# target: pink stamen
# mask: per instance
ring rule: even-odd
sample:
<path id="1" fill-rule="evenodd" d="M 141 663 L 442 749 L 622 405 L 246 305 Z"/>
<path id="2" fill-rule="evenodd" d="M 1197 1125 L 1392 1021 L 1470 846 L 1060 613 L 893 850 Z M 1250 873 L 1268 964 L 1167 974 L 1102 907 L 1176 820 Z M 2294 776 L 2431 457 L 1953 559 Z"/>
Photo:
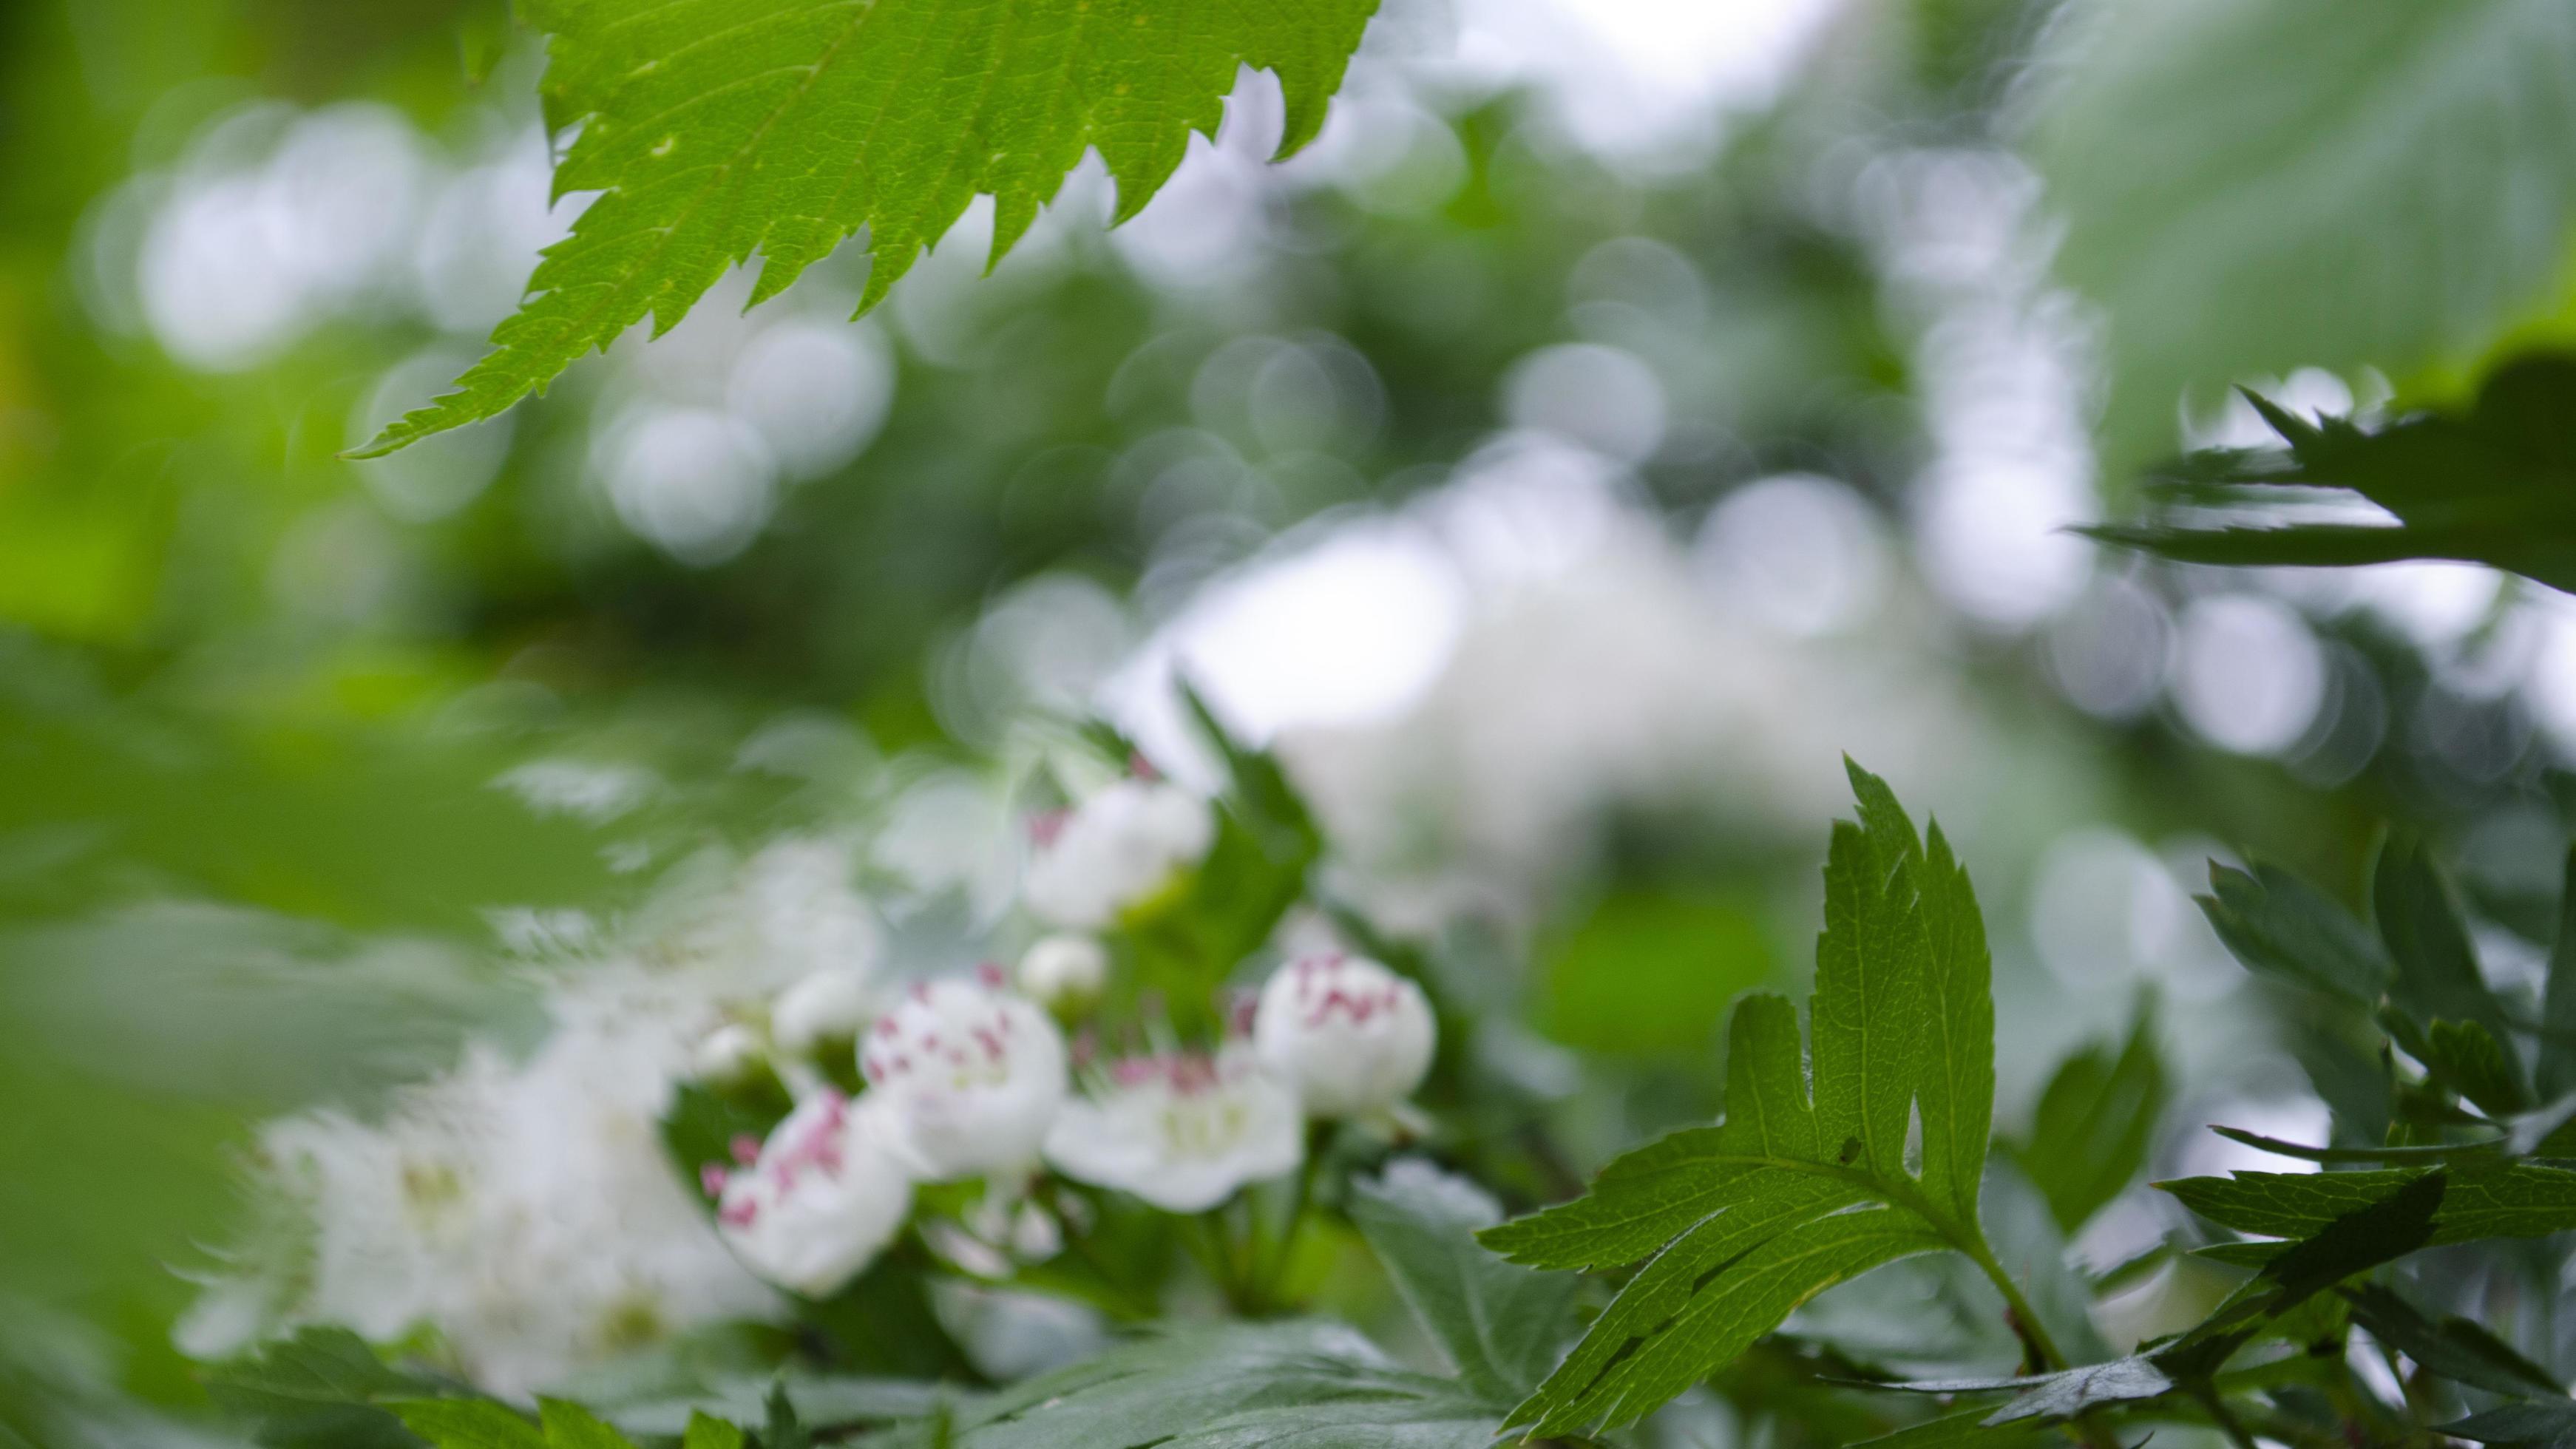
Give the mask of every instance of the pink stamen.
<path id="1" fill-rule="evenodd" d="M 979 964 L 976 969 L 976 976 L 979 982 L 988 989 L 998 990 L 1006 984 L 1007 977 L 1002 967 L 996 963 L 988 961 Z"/>
<path id="2" fill-rule="evenodd" d="M 751 1167 L 758 1159 L 761 1143 L 751 1133 L 736 1134 L 728 1143 L 728 1153 L 737 1164 Z"/>
<path id="3" fill-rule="evenodd" d="M 706 1163 L 701 1166 L 700 1177 L 702 1191 L 710 1198 L 721 1197 L 729 1179 L 729 1174 L 723 1166 L 715 1163 Z"/>
<path id="4" fill-rule="evenodd" d="M 1041 848 L 1052 847 L 1073 813 L 1068 809 L 1056 809 L 1033 814 L 1028 819 L 1027 828 L 1031 841 Z"/>
<path id="5" fill-rule="evenodd" d="M 747 1197 L 724 1205 L 719 1210 L 718 1216 L 720 1221 L 729 1226 L 746 1228 L 752 1225 L 758 1214 L 758 1205 L 755 1199 Z"/>
<path id="6" fill-rule="evenodd" d="M 1132 776 L 1140 781 L 1151 783 L 1160 782 L 1163 778 L 1162 773 L 1139 751 L 1131 751 L 1128 763 L 1129 770 Z"/>

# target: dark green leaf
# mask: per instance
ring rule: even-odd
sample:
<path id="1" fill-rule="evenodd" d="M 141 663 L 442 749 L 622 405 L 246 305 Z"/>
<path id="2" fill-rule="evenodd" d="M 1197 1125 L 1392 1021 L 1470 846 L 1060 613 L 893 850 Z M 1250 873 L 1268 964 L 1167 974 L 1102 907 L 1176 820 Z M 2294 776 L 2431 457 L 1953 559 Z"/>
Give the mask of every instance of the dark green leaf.
<path id="1" fill-rule="evenodd" d="M 2549 959 L 2537 1064 L 2537 1087 L 2542 1096 L 2555 1099 L 2576 1090 L 2576 850 L 2571 850 L 2563 872 L 2557 932 Z"/>
<path id="2" fill-rule="evenodd" d="M 1348 1212 L 1418 1321 L 1449 1357 L 1467 1387 L 1505 1407 L 1527 1395 L 1547 1373 L 1576 1328 L 1571 1305 L 1580 1280 L 1572 1274 L 1539 1272 L 1509 1263 L 1476 1244 L 1474 1233 L 1499 1221 L 1499 1211 L 1480 1189 L 1415 1158 L 1392 1163 L 1378 1179 L 1355 1184 Z"/>
<path id="3" fill-rule="evenodd" d="M 2380 1147 L 2328 1148 L 2292 1143 L 2232 1127 L 2217 1124 L 2211 1130 L 2222 1136 L 2275 1155 L 2323 1163 L 2442 1161 L 2456 1158 L 2490 1156 L 2502 1151 L 2508 1139 L 2500 1137 L 2462 1144 L 2427 1144 Z"/>
<path id="4" fill-rule="evenodd" d="M 2576 434 L 2564 424 L 2576 378 L 2576 359 L 2546 354 L 2520 358 L 2490 376 L 2468 414 L 2417 414 L 2371 429 L 2334 417 L 2309 426 L 2272 409 L 2265 414 L 2289 445 L 2288 450 L 2194 454 L 2169 477 L 2150 481 L 2151 493 L 2189 513 L 2087 531 L 2103 541 L 2190 562 L 2241 566 L 2361 564 L 2413 558 L 2455 559 L 2490 564 L 2562 589 L 2576 587 Z M 2396 515 L 2395 525 L 2283 522 L 2277 515 L 2281 503 L 2315 499 L 2317 489 L 2351 489 Z"/>
<path id="5" fill-rule="evenodd" d="M 2256 862 L 2251 874 L 2212 861 L 2210 871 L 2213 893 L 2197 900 L 2221 939 L 2247 969 L 2369 1006 L 2378 1001 L 2395 970 L 2378 941 L 2360 921 L 2331 898 L 2293 874 Z"/>
<path id="6" fill-rule="evenodd" d="M 552 37 L 543 96 L 549 127 L 572 135 L 555 174 L 555 193 L 602 192 L 538 267 L 520 311 L 494 332 L 492 352 L 459 379 L 457 391 L 403 417 L 364 447 L 361 457 L 387 453 L 436 432 L 496 415 L 650 314 L 657 335 L 673 326 L 730 267 L 761 257 L 753 304 L 771 297 L 862 228 L 874 258 L 859 304 L 870 308 L 980 193 L 997 198 L 992 257 L 1007 253 L 1087 149 L 1098 149 L 1118 187 L 1118 218 L 1134 216 L 1175 169 L 1193 131 L 1213 136 L 1240 64 L 1277 71 L 1288 99 L 1283 156 L 1314 137 L 1374 1 L 1172 8 L 1134 0 L 1056 0 L 1002 7 L 938 0 L 679 0 L 640 9 L 625 0 L 526 0 L 525 14 Z"/>
<path id="7" fill-rule="evenodd" d="M 691 1416 L 683 1431 L 681 1449 L 743 1449 L 744 1437 L 740 1428 L 730 1422 L 700 1413 Z"/>
<path id="8" fill-rule="evenodd" d="M 2489 1410 L 2441 1427 L 2440 1433 L 2489 1445 L 2518 1446 L 2522 1449 L 2576 1449 L 2576 1403 L 2563 1402 L 2518 1404 Z"/>
<path id="9" fill-rule="evenodd" d="M 263 1347 L 256 1356 L 210 1369 L 205 1380 L 210 1399 L 225 1412 L 248 1421 L 258 1442 L 283 1449 L 410 1449 L 421 1442 L 376 1400 L 415 1397 L 439 1391 L 437 1382 L 387 1366 L 365 1342 L 344 1329 L 313 1327 Z"/>
<path id="10" fill-rule="evenodd" d="M 2160 1184 L 2194 1212 L 2237 1231 L 2275 1237 L 2306 1238 L 2321 1232 L 2337 1219 L 2392 1198 L 2411 1185 L 2429 1177 L 2443 1178 L 2445 1188 L 2427 1245 L 2499 1237 L 2533 1237 L 2576 1227 L 2576 1172 L 2524 1163 L 2490 1166 L 2463 1163 L 2450 1167 L 2305 1174 L 2238 1173 L 2229 1178 L 2194 1178 Z"/>
<path id="11" fill-rule="evenodd" d="M 1854 1445 L 1851 1449 L 1949 1449 L 1953 1446 L 1971 1446 L 1975 1449 L 2008 1449 L 2046 1442 L 2057 1437 L 2042 1423 L 2026 1420 L 1988 1426 L 1989 1410 L 1978 1408 L 1933 1419 Z"/>
<path id="12" fill-rule="evenodd" d="M 2389 993 L 2392 1003 L 2428 1026 L 2439 1021 L 2470 1022 L 2484 1028 L 2495 1044 L 2511 1040 L 2511 1025 L 2503 1006 L 2485 982 L 2454 894 L 2420 843 L 2393 837 L 2382 850 L 2374 879 L 2373 900 L 2378 928 L 2397 970 Z M 2508 1071 L 2517 1091 L 2522 1090 L 2520 1063 L 2509 1058 L 2504 1063 L 2485 1062 L 2478 1069 Z"/>
<path id="13" fill-rule="evenodd" d="M 578 1405 L 559 1400 L 540 1399 L 540 1421 L 548 1449 L 634 1449 L 632 1443 L 614 1429 Z"/>
<path id="14" fill-rule="evenodd" d="M 2356 1320 L 2383 1345 L 2410 1358 L 2427 1371 L 2487 1391 L 2514 1397 L 2563 1396 L 2564 1390 L 2554 1377 L 2477 1323 L 2455 1315 L 2433 1320 L 2390 1288 L 2374 1284 L 2352 1284 L 2339 1290 Z"/>
<path id="15" fill-rule="evenodd" d="M 2508 1116 L 2528 1110 L 2534 1105 L 2519 1060 L 2482 1022 L 2438 1020 L 2428 1022 L 2423 1042 L 2426 1049 L 2424 1063 L 2434 1078 L 2491 1115 Z"/>

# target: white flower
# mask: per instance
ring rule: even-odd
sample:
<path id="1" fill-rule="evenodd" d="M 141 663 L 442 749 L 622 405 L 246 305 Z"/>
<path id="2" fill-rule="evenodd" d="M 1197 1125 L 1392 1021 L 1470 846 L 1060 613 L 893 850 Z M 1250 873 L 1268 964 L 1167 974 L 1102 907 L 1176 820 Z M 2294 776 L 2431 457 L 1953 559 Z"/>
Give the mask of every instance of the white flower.
<path id="1" fill-rule="evenodd" d="M 1086 1183 L 1123 1190 L 1169 1212 L 1193 1213 L 1218 1205 L 1245 1183 L 1280 1176 L 1296 1168 L 1303 1156 L 1302 1121 L 1294 1092 L 1237 1047 L 1212 1057 L 1194 1055 L 1133 1059 L 1117 1064 L 1107 1092 L 1066 1104 L 1046 1142 L 1046 1157 L 1063 1174 Z"/>
<path id="2" fill-rule="evenodd" d="M 718 1018 L 712 985 L 614 962 L 593 964 L 560 980 L 550 1001 L 555 1030 L 527 1059 L 476 1043 L 453 1072 L 399 1092 L 377 1122 L 325 1111 L 276 1120 L 260 1132 L 260 1156 L 282 1217 L 294 1220 L 237 1253 L 178 1331 L 192 1350 L 212 1355 L 313 1322 L 344 1324 L 373 1339 L 433 1328 L 478 1387 L 519 1398 L 576 1371 L 706 1323 L 781 1315 L 779 1297 L 739 1264 L 670 1169 L 657 1124 L 672 1085 L 688 1073 L 696 1046 Z"/>
<path id="3" fill-rule="evenodd" d="M 809 1098 L 772 1131 L 751 1168 L 725 1177 L 720 1183 L 719 1232 L 741 1261 L 766 1280 L 809 1297 L 828 1297 L 859 1273 L 892 1239 L 910 1210 L 911 1182 L 891 1143 L 882 1112 L 855 1107 L 835 1092 Z"/>
<path id="4" fill-rule="evenodd" d="M 1043 937 L 1031 945 L 1018 966 L 1018 984 L 1023 992 L 1053 1010 L 1076 1010 L 1098 999 L 1106 985 L 1110 964 L 1107 949 L 1093 937 L 1073 934 L 1056 934 Z"/>
<path id="5" fill-rule="evenodd" d="M 807 974 L 780 994 L 771 1007 L 771 1036 L 781 1054 L 806 1059 L 827 1043 L 852 1041 L 868 1023 L 870 1002 L 867 982 L 859 972 L 829 966 Z"/>
<path id="6" fill-rule="evenodd" d="M 1431 1064 L 1437 1029 L 1421 989 L 1374 960 L 1340 953 L 1303 958 L 1279 968 L 1263 986 L 1252 1031 L 1261 1061 L 1295 1087 L 1307 1112 L 1319 1117 L 1340 1118 L 1376 1115 L 1396 1107 L 1419 1086 Z"/>
<path id="7" fill-rule="evenodd" d="M 1099 929 L 1112 923 L 1121 912 L 1164 891 L 1176 874 L 1203 858 L 1214 838 L 1214 817 L 1206 800 L 1169 782 L 1129 778 L 1096 791 L 1067 813 L 1043 818 L 1023 886 L 1025 902 L 1034 914 L 1056 925 L 1074 929 Z"/>
<path id="8" fill-rule="evenodd" d="M 935 1181 L 1019 1171 L 1035 1166 L 1046 1134 L 1068 1094 L 1067 1053 L 1062 1035 L 1047 1014 L 1024 997 L 998 990 L 1000 971 L 990 967 L 985 982 L 952 979 L 916 984 L 903 1001 L 880 1017 L 859 1046 L 859 1066 L 921 1177 Z"/>
<path id="9" fill-rule="evenodd" d="M 693 1075 L 700 1081 L 720 1085 L 738 1083 L 750 1077 L 763 1061 L 766 1051 L 759 1034 L 742 1022 L 726 1022 L 705 1035 L 694 1049 L 691 1062 Z"/>

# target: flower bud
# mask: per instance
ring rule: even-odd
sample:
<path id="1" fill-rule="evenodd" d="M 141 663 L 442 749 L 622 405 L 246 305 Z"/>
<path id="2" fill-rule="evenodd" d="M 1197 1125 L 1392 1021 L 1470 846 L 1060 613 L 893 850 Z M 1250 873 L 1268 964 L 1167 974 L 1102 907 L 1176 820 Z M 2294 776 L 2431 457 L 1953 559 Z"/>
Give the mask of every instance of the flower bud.
<path id="1" fill-rule="evenodd" d="M 777 1286 L 811 1297 L 829 1296 L 858 1274 L 895 1235 L 910 1209 L 911 1181 L 890 1143 L 882 1113 L 855 1106 L 834 1092 L 808 1099 L 773 1130 L 748 1169 L 730 1173 L 711 1169 L 706 1186 L 718 1192 L 718 1233 L 746 1267 Z"/>
<path id="2" fill-rule="evenodd" d="M 1214 818 L 1206 800 L 1168 781 L 1128 778 L 1101 789 L 1061 816 L 1049 818 L 1038 840 L 1022 887 L 1027 905 L 1041 919 L 1069 929 L 1096 930 L 1112 924 L 1121 913 L 1167 890 L 1178 873 L 1200 861 L 1214 840 Z"/>
<path id="3" fill-rule="evenodd" d="M 771 1007 L 771 1037 L 781 1054 L 796 1058 L 810 1058 L 827 1044 L 853 1040 L 867 1024 L 869 1003 L 866 979 L 856 971 L 828 967 L 805 975 L 781 992 Z"/>
<path id="4" fill-rule="evenodd" d="M 1097 1000 L 1106 986 L 1109 969 L 1108 951 L 1098 940 L 1084 935 L 1058 934 L 1043 937 L 1031 945 L 1018 966 L 1019 989 L 1049 1009 L 1060 1012 L 1075 1012 Z"/>
<path id="5" fill-rule="evenodd" d="M 1308 1114 L 1328 1118 L 1372 1116 L 1393 1110 L 1420 1085 L 1432 1061 L 1436 1029 L 1429 1005 L 1417 985 L 1368 958 L 1336 954 L 1304 958 L 1279 968 L 1264 986 L 1256 1009 L 1253 1033 L 1260 1059 L 1295 1088 Z"/>
<path id="6" fill-rule="evenodd" d="M 1278 1177 L 1295 1169 L 1304 1156 L 1303 1126 L 1293 1092 L 1237 1046 L 1215 1056 L 1183 1055 L 1128 1059 L 1114 1065 L 1104 1091 L 1066 1104 L 1045 1144 L 1048 1161 L 1074 1180 L 1128 1192 L 1167 1212 L 1194 1213 L 1216 1206 L 1246 1183 Z"/>
<path id="7" fill-rule="evenodd" d="M 933 1181 L 1016 1172 L 1030 1168 L 1068 1091 L 1066 1045 L 1055 1023 L 1027 998 L 998 990 L 999 970 L 986 983 L 952 979 L 917 984 L 900 1004 L 880 1017 L 859 1046 L 859 1063 L 874 1100 L 880 1100 L 919 1176 Z"/>

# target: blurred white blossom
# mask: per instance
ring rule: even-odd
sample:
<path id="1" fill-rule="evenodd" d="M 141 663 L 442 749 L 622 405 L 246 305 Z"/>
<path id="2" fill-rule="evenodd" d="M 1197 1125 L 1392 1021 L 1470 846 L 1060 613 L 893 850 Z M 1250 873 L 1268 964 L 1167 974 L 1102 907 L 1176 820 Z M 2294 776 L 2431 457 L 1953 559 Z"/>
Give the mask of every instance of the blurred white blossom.
<path id="1" fill-rule="evenodd" d="M 1214 816 L 1207 801 L 1183 787 L 1167 781 L 1127 778 L 1097 789 L 1068 811 L 1040 819 L 1023 887 L 1024 899 L 1032 913 L 1051 924 L 1074 929 L 1096 929 L 1110 924 L 1120 913 L 1155 896 L 1206 853 L 1214 836 Z"/>
<path id="2" fill-rule="evenodd" d="M 1067 1102 L 1045 1144 L 1047 1160 L 1068 1178 L 1128 1192 L 1167 1212 L 1194 1213 L 1216 1206 L 1245 1184 L 1275 1178 L 1294 1170 L 1303 1158 L 1303 1121 L 1295 1093 L 1238 1044 L 1209 1055 L 1181 1054 L 1126 1059 L 1114 1064 L 1099 1092 Z"/>
<path id="3" fill-rule="evenodd" d="M 916 983 L 902 1001 L 877 1019 L 859 1048 L 859 1062 L 871 1089 L 867 1100 L 881 1103 L 902 1150 L 925 1179 L 934 1180 L 1013 1173 L 1032 1168 L 1068 1091 L 1066 1046 L 1054 1022 L 1031 1001 L 984 982 L 946 979 Z"/>
<path id="4" fill-rule="evenodd" d="M 873 1260 L 901 1226 L 911 1207 L 911 1182 L 893 1145 L 893 1125 L 871 1097 L 856 1107 L 837 1093 L 822 1092 L 802 1103 L 772 1130 L 751 1166 L 721 1178 L 717 1218 L 724 1241 L 743 1262 L 769 1282 L 811 1298 L 833 1294 Z"/>

